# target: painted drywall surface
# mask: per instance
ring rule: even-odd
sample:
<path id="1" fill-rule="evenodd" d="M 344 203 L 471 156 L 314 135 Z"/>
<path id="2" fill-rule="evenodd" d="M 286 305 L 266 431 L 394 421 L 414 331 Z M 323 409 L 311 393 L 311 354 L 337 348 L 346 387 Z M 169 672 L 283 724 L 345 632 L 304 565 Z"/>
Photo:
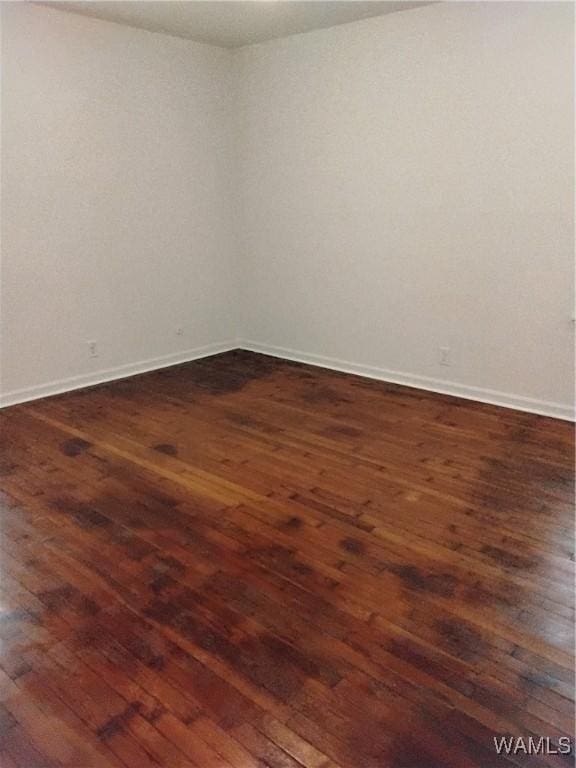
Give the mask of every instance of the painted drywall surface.
<path id="1" fill-rule="evenodd" d="M 567 3 L 489 3 L 440 4 L 245 48 L 235 53 L 238 90 L 239 209 L 241 256 L 243 264 L 242 305 L 244 335 L 255 347 L 282 350 L 311 359 L 323 358 L 415 376 L 450 382 L 449 392 L 466 385 L 511 395 L 568 406 L 573 398 L 573 10 Z M 451 367 L 440 365 L 440 347 L 450 348 Z"/>
<path id="2" fill-rule="evenodd" d="M 83 383 L 106 376 L 189 356 L 198 348 L 209 350 L 236 335 L 234 285 L 230 270 L 233 244 L 231 223 L 230 54 L 221 49 L 18 2 L 2 4 L 2 395 L 33 387 L 46 388 L 75 376 Z M 98 358 L 89 358 L 88 341 L 97 341 Z"/>
<path id="3" fill-rule="evenodd" d="M 2 6 L 2 286 L 0 402 L 11 402 L 163 365 L 231 346 L 238 335 L 259 349 L 456 393 L 538 409 L 538 399 L 567 409 L 572 393 L 572 155 L 571 10 L 569 4 L 445 4 L 230 52 L 12 2 Z M 439 366 L 439 347 L 450 347 L 451 367 Z M 97 341 L 98 358 L 88 358 L 88 341 Z"/>

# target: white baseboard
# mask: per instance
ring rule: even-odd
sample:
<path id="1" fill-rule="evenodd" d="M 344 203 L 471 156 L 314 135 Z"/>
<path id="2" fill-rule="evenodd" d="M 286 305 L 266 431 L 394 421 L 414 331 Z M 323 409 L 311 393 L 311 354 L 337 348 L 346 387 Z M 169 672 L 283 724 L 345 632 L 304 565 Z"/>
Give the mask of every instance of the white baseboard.
<path id="1" fill-rule="evenodd" d="M 148 360 L 50 382 L 45 384 L 0 394 L 0 408 L 1 408 L 120 379 L 199 359 L 239 348 L 250 351 L 388 382 L 527 412 L 570 421 L 575 421 L 574 409 L 568 405 L 539 400 L 493 390 L 469 386 L 439 379 L 354 363 L 335 358 L 307 353 L 292 349 L 269 345 L 243 339 L 237 339 L 208 345 Z"/>
<path id="2" fill-rule="evenodd" d="M 264 344 L 239 338 L 237 346 L 242 349 L 348 373 L 443 394 L 503 407 L 570 421 L 575 421 L 574 408 L 568 405 L 534 399 L 494 390 L 475 387 L 439 379 L 350 362 L 330 357 L 302 352 L 297 350 Z"/>
<path id="3" fill-rule="evenodd" d="M 39 385 L 0 394 L 0 408 L 34 400 L 128 377 L 207 357 L 237 348 L 237 344 L 233 341 L 227 341 L 203 346 L 172 354 L 112 368 L 66 378 Z"/>

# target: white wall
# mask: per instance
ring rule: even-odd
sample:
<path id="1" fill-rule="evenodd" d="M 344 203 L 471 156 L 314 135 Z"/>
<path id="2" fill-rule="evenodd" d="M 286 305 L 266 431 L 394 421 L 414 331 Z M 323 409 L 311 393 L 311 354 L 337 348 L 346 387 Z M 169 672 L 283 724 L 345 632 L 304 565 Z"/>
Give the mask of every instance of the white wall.
<path id="1" fill-rule="evenodd" d="M 241 210 L 244 332 L 252 347 L 441 389 L 566 415 L 573 395 L 573 79 L 573 9 L 569 3 L 453 3 L 440 4 L 249 47 L 237 52 Z M 452 367 L 439 366 L 439 347 L 451 348 Z"/>
<path id="2" fill-rule="evenodd" d="M 229 341 L 236 335 L 230 264 L 232 256 L 230 122 L 230 53 L 225 50 L 28 4 L 2 3 L 2 394 L 5 402 L 192 356 L 197 348 Z M 99 357 L 90 360 L 86 342 L 97 340 Z"/>
<path id="3" fill-rule="evenodd" d="M 569 3 L 444 3 L 230 51 L 22 3 L 2 3 L 2 249 L 0 402 L 6 403 L 180 360 L 234 344 L 239 335 L 247 346 L 381 377 L 566 416 L 573 393 L 573 81 L 573 9 Z M 439 347 L 450 347 L 451 367 L 439 366 Z M 87 341 L 97 340 L 99 357 L 89 359 Z"/>

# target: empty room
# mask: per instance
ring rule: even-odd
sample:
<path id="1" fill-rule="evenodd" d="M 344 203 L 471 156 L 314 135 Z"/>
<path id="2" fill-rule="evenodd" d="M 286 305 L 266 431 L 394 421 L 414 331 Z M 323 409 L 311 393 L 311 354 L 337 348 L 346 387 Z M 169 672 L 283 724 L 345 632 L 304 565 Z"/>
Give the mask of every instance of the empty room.
<path id="1" fill-rule="evenodd" d="M 0 215 L 0 768 L 574 768 L 574 374 L 575 324 L 574 3 L 550 1 L 241 0 L 32 2 L 0 1 Z"/>

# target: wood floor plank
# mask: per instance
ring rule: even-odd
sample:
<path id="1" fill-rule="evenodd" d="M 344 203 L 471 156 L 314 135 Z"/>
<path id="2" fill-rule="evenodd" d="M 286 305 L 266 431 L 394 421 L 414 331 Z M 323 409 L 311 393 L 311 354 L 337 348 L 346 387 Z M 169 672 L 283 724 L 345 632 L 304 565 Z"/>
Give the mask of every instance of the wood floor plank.
<path id="1" fill-rule="evenodd" d="M 502 768 L 568 767 L 574 759 L 560 754 L 496 754 L 494 736 L 548 737 L 553 745 L 574 732 L 574 428 L 565 422 L 238 351 L 0 411 L 0 768 Z"/>

